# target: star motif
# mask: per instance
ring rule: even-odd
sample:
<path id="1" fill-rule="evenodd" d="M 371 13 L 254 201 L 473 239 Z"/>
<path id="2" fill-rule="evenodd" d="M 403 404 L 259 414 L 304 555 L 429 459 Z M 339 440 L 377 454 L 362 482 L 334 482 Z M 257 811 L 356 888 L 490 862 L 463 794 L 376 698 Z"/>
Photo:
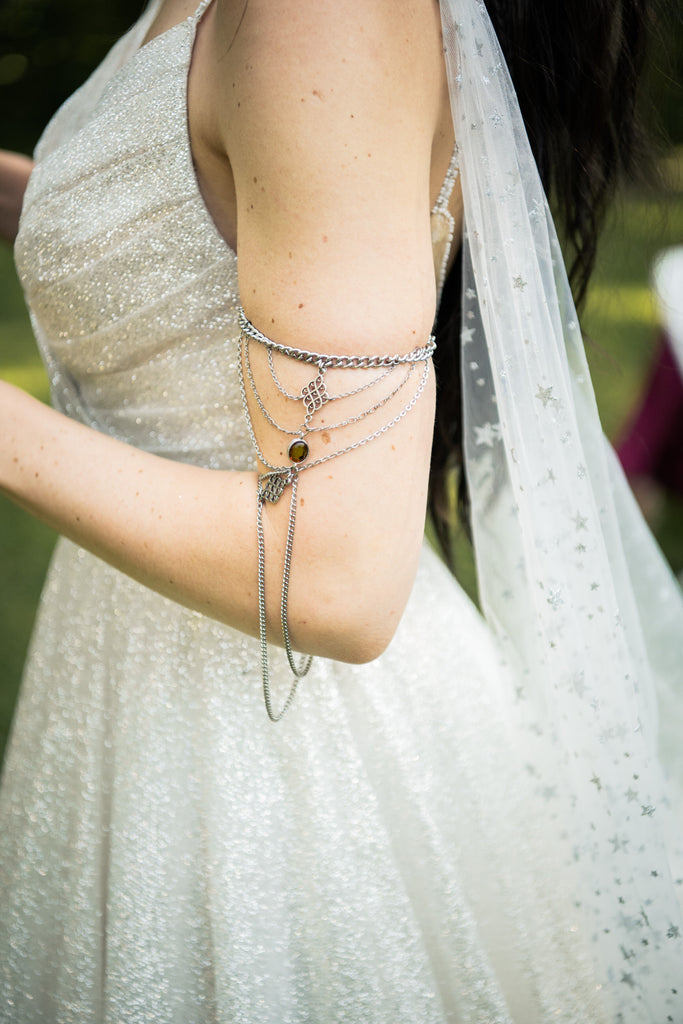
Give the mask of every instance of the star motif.
<path id="1" fill-rule="evenodd" d="M 611 838 L 609 840 L 610 844 L 612 844 L 613 848 L 613 853 L 621 851 L 625 851 L 629 841 L 627 837 L 619 837 L 617 833 Z"/>
<path id="2" fill-rule="evenodd" d="M 527 286 L 527 282 L 523 278 L 521 274 L 517 274 L 513 279 L 513 286 L 521 291 Z"/>
<path id="3" fill-rule="evenodd" d="M 470 327 L 466 327 L 461 329 L 461 340 L 463 344 L 467 344 L 472 342 L 474 333 L 474 328 Z"/>
<path id="4" fill-rule="evenodd" d="M 622 972 L 621 981 L 622 983 L 627 984 L 630 988 L 635 988 L 635 981 L 632 974 L 626 972 Z"/>
<path id="5" fill-rule="evenodd" d="M 587 518 L 581 515 L 580 512 L 577 512 L 572 521 L 574 522 L 577 532 L 583 530 L 587 530 Z"/>
<path id="6" fill-rule="evenodd" d="M 599 792 L 603 789 L 601 779 L 595 774 L 590 780 L 592 784 L 596 785 L 597 791 Z"/>
<path id="7" fill-rule="evenodd" d="M 476 298 L 476 291 L 470 287 L 468 287 L 465 292 L 465 295 L 468 300 L 472 300 Z"/>
<path id="8" fill-rule="evenodd" d="M 499 127 L 503 122 L 503 118 L 501 114 L 496 110 L 490 115 L 490 119 L 494 127 Z"/>
<path id="9" fill-rule="evenodd" d="M 655 812 L 655 807 L 652 805 L 641 805 L 641 816 L 647 816 L 652 817 Z"/>
<path id="10" fill-rule="evenodd" d="M 680 928 L 672 923 L 667 932 L 667 938 L 680 938 Z"/>
<path id="11" fill-rule="evenodd" d="M 579 553 L 585 553 L 587 549 L 585 545 L 580 543 L 580 544 L 576 545 L 575 550 Z"/>
<path id="12" fill-rule="evenodd" d="M 477 40 L 475 40 L 475 46 L 476 54 L 479 58 L 480 57 L 482 56 L 483 48 L 483 43 Z"/>
<path id="13" fill-rule="evenodd" d="M 626 796 L 629 803 L 638 801 L 638 792 L 631 787 L 626 791 Z"/>
<path id="14" fill-rule="evenodd" d="M 599 589 L 599 583 L 595 582 L 591 582 L 590 587 L 591 591 L 595 591 Z"/>
<path id="15" fill-rule="evenodd" d="M 487 422 L 481 427 L 475 426 L 475 443 L 479 446 L 484 445 L 488 447 L 492 447 L 499 436 L 500 429 L 497 424 Z"/>
<path id="16" fill-rule="evenodd" d="M 556 588 L 557 589 L 551 589 L 546 602 L 551 606 L 553 610 L 557 610 L 564 602 L 562 595 L 561 590 Z"/>
<path id="17" fill-rule="evenodd" d="M 547 481 L 553 483 L 557 482 L 556 481 L 556 477 L 554 472 L 552 468 L 548 469 L 547 477 Z"/>
<path id="18" fill-rule="evenodd" d="M 546 408 L 549 402 L 554 402 L 553 390 L 553 386 L 545 387 L 539 385 L 535 398 L 542 402 L 544 408 Z"/>

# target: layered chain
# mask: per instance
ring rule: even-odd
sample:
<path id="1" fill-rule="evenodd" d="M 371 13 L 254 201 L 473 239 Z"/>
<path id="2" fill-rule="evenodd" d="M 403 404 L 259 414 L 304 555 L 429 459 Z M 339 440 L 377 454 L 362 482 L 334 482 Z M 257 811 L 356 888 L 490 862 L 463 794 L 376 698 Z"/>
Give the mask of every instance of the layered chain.
<path id="1" fill-rule="evenodd" d="M 240 307 L 239 376 L 242 402 L 249 434 L 260 462 L 268 471 L 258 476 L 257 510 L 259 629 L 264 699 L 269 719 L 278 722 L 292 704 L 299 681 L 310 669 L 312 656 L 304 655 L 298 665 L 291 646 L 287 610 L 297 503 L 298 474 L 364 446 L 388 432 L 408 414 L 423 394 L 429 378 L 430 358 L 436 345 L 432 336 L 426 345 L 405 354 L 362 356 L 340 356 L 316 353 L 279 344 L 258 331 Z M 291 488 L 290 503 L 281 592 L 280 620 L 285 650 L 294 679 L 286 700 L 278 713 L 273 709 L 270 688 L 267 635 L 265 577 L 265 544 L 263 526 L 263 508 L 266 503 L 276 504 L 287 487 Z M 310 458 L 309 436 L 323 430 L 328 433 L 352 426 L 378 413 L 408 385 L 420 363 L 425 364 L 410 397 L 398 412 L 368 434 L 321 456 Z M 279 393 L 293 403 L 301 403 L 303 414 L 300 426 L 294 430 L 279 424 L 269 411 L 258 389 L 249 353 L 251 342 L 265 347 L 269 374 Z M 368 407 L 330 424 L 314 425 L 314 417 L 330 404 L 354 397 L 387 381 L 390 375 L 399 369 L 403 371 L 397 384 Z M 249 394 L 264 420 L 278 431 L 293 438 L 287 450 L 290 465 L 278 466 L 268 460 L 258 440 L 252 419 Z M 316 367 L 316 375 L 296 393 L 285 389 L 276 373 L 274 355 Z M 326 375 L 331 370 L 380 370 L 371 380 L 349 390 L 333 394 L 328 387 Z"/>

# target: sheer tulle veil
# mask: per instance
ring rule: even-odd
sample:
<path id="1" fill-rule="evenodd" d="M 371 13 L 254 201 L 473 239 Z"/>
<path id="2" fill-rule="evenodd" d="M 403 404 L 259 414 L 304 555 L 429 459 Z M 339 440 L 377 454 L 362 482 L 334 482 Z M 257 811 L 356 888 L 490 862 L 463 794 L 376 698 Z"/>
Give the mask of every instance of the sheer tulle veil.
<path id="1" fill-rule="evenodd" d="M 505 62 L 484 4 L 474 0 L 441 0 L 444 46 L 465 208 L 462 353 L 466 464 L 472 503 L 472 523 L 482 607 L 519 679 L 518 707 L 531 739 L 546 736 L 558 757 L 556 785 L 549 792 L 572 810 L 562 818 L 580 880 L 577 901 L 582 903 L 609 1009 L 617 1020 L 642 1023 L 683 1020 L 683 929 L 678 795 L 682 749 L 683 602 L 681 592 L 643 522 L 600 426 L 580 331 L 555 231 Z M 553 767 L 535 763 L 531 755 L 529 769 L 542 777 Z"/>

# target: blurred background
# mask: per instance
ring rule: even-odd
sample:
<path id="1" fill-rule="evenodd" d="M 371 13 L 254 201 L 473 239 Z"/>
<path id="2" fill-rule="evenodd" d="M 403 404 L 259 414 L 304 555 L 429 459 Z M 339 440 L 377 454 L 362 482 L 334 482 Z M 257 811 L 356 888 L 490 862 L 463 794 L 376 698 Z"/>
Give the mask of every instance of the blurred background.
<path id="1" fill-rule="evenodd" d="M 582 322 L 604 429 L 617 444 L 627 436 L 649 386 L 660 351 L 660 319 L 651 289 L 651 270 L 656 254 L 667 247 L 683 244 L 683 14 L 677 0 L 661 3 L 643 95 L 645 116 L 652 129 L 657 174 L 651 183 L 625 186 L 607 225 Z M 30 153 L 45 123 L 63 100 L 81 84 L 119 36 L 136 19 L 144 5 L 140 0 L 0 0 L 0 147 Z M 44 574 L 56 536 L 0 497 L 0 757 L 4 746 Z M 47 401 L 49 391 L 35 347 L 9 247 L 0 245 L 0 375 Z M 648 480 L 638 482 L 639 492 L 661 546 L 676 573 L 683 573 L 683 499 L 675 487 Z M 473 591 L 473 570 L 465 543 L 459 546 L 460 575 L 467 590 Z M 683 434 L 669 438 L 671 452 L 683 458 Z"/>

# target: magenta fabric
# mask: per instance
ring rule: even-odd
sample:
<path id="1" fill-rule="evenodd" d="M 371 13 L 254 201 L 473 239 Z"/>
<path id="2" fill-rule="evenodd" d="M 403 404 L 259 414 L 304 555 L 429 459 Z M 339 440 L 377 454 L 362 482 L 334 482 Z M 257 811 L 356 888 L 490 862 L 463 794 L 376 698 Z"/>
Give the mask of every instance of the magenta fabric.
<path id="1" fill-rule="evenodd" d="M 683 496 L 683 382 L 666 334 L 662 332 L 660 345 L 652 367 L 646 388 L 636 412 L 620 442 L 617 447 L 617 452 L 627 476 L 632 477 L 643 476 L 651 478 L 676 495 Z"/>

